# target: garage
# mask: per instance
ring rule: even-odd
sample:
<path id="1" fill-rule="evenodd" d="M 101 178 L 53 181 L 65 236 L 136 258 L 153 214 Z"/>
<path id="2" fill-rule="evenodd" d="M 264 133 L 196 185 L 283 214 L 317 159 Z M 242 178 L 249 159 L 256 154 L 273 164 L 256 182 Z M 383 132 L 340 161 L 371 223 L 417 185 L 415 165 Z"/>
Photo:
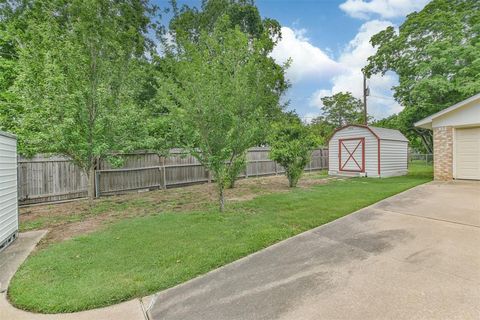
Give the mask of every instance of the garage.
<path id="1" fill-rule="evenodd" d="M 469 98 L 424 119 L 416 123 L 414 126 L 433 130 L 434 154 L 434 176 L 436 180 L 450 180 L 455 179 L 476 180 L 480 180 L 480 93 Z"/>
<path id="2" fill-rule="evenodd" d="M 455 156 L 454 163 L 454 176 L 458 179 L 475 179 L 480 180 L 480 127 L 474 128 L 456 129 L 454 142 L 455 148 L 454 152 Z"/>

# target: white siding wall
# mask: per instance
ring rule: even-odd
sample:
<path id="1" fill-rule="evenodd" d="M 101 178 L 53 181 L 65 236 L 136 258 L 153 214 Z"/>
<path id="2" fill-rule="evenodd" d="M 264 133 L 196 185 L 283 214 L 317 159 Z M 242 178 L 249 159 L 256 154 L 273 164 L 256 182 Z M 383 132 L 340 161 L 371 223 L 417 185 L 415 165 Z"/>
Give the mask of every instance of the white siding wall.
<path id="1" fill-rule="evenodd" d="M 17 194 L 17 162 L 16 139 L 0 132 L 0 249 L 8 238 L 17 232 L 18 228 L 18 217 Z"/>
<path id="2" fill-rule="evenodd" d="M 368 177 L 378 177 L 378 148 L 377 138 L 366 128 L 351 126 L 353 127 L 347 127 L 335 133 L 329 143 L 329 174 L 335 175 L 338 174 L 339 165 L 338 160 L 338 143 L 339 139 L 358 138 L 365 137 L 365 172 Z"/>
<path id="3" fill-rule="evenodd" d="M 408 143 L 403 141 L 381 140 L 381 144 L 380 148 L 381 154 L 381 177 L 386 177 L 390 176 L 403 175 L 407 173 L 407 161 Z"/>

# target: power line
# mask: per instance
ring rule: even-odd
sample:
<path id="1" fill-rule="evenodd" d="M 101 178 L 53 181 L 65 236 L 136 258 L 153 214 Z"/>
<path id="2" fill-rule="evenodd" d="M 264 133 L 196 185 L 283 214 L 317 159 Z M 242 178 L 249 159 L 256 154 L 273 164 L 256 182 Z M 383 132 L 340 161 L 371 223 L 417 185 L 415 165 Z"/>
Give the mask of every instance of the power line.
<path id="1" fill-rule="evenodd" d="M 395 101 L 395 99 L 391 97 L 384 96 L 370 95 L 370 97 L 379 98 L 377 99 L 382 99 L 386 100 Z"/>

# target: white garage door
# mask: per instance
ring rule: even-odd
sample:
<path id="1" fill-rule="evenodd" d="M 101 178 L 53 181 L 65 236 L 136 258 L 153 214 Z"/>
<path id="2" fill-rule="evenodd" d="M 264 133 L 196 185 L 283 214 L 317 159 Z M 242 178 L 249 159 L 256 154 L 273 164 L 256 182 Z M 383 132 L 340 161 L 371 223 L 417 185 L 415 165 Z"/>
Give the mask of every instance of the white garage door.
<path id="1" fill-rule="evenodd" d="M 456 129 L 455 150 L 456 179 L 476 179 L 480 180 L 480 127 L 476 128 Z"/>

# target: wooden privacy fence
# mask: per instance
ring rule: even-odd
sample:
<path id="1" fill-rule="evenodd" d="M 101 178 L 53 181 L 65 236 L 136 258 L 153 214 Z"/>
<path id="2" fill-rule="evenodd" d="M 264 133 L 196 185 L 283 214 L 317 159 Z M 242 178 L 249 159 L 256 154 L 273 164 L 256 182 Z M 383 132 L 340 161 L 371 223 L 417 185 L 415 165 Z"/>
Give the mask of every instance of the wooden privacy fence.
<path id="1" fill-rule="evenodd" d="M 173 149 L 167 157 L 162 157 L 154 153 L 138 153 L 122 154 L 123 165 L 117 168 L 112 166 L 108 161 L 101 159 L 95 172 L 95 188 L 97 196 L 119 194 L 131 191 L 142 190 L 161 189 L 208 182 L 212 180 L 212 175 L 192 156 L 179 149 Z M 45 158 L 37 157 L 32 159 L 19 159 L 19 196 L 20 204 L 29 204 L 72 199 L 87 196 L 87 180 L 85 174 L 67 158 L 57 157 Z M 269 151 L 268 147 L 250 149 L 247 154 L 247 161 L 246 170 L 238 176 L 244 178 L 280 174 L 284 173 L 283 168 L 268 158 Z M 328 168 L 328 149 L 317 149 L 312 154 L 312 159 L 305 169 L 307 171 L 319 170 Z"/>
<path id="2" fill-rule="evenodd" d="M 56 201 L 65 200 L 83 197 L 87 196 L 87 178 L 83 171 L 73 164 L 73 162 L 67 158 L 61 157 L 52 157 L 46 158 L 41 156 L 37 156 L 31 159 L 18 158 L 18 194 L 19 204 L 29 204 Z"/>

